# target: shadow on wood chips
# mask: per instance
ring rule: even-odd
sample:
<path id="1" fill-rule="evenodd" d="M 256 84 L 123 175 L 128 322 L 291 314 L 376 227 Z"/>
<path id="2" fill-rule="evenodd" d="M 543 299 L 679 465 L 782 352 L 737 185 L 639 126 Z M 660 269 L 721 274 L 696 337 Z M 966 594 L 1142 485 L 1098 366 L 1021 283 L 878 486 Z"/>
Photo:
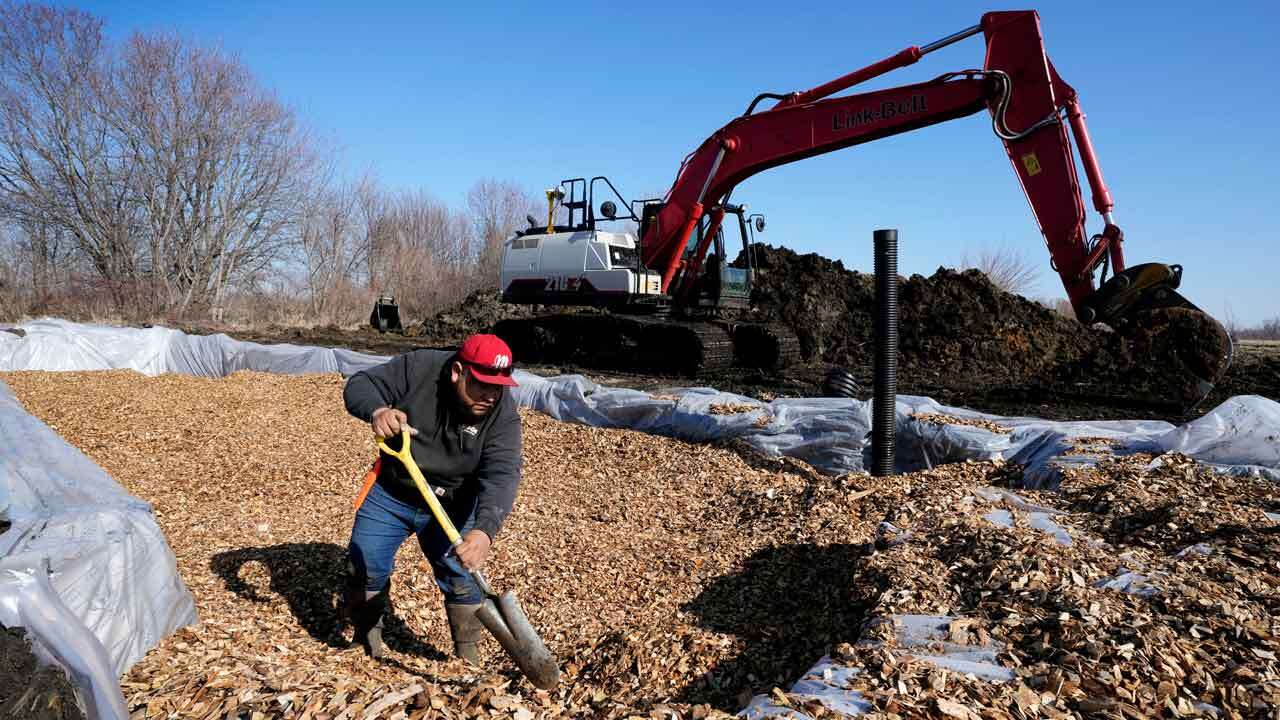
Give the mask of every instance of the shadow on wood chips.
<path id="1" fill-rule="evenodd" d="M 77 702 L 74 689 L 60 669 L 40 665 L 32 652 L 24 630 L 20 628 L 7 629 L 0 625 L 0 720 L 83 720 L 85 714 Z"/>
<path id="2" fill-rule="evenodd" d="M 861 566 L 868 548 L 861 544 L 814 545 L 802 544 L 770 547 L 754 553 L 744 561 L 741 572 L 716 579 L 681 609 L 710 631 L 736 635 L 746 644 L 738 657 L 719 663 L 711 674 L 681 689 L 675 702 L 730 707 L 745 703 L 751 695 L 770 692 L 774 686 L 786 687 L 838 643 L 856 643 L 864 615 L 888 586 Z"/>
<path id="3" fill-rule="evenodd" d="M 287 543 L 270 546 L 244 548 L 218 553 L 210 562 L 210 567 L 224 582 L 230 591 L 251 602 L 269 603 L 275 601 L 242 575 L 246 564 L 257 563 L 264 567 L 270 577 L 269 591 L 284 600 L 302 628 L 314 639 L 331 647 L 344 649 L 349 646 L 338 611 L 337 602 L 345 572 L 346 549 L 333 543 Z M 448 659 L 438 648 L 423 641 L 396 615 L 393 598 L 384 620 L 384 640 L 389 649 L 435 661 Z"/>

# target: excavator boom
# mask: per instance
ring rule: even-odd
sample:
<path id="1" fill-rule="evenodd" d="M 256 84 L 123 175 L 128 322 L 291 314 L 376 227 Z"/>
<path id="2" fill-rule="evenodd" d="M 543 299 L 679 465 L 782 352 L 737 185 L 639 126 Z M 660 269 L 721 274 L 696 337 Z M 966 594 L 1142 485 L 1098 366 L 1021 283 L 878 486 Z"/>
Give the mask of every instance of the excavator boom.
<path id="1" fill-rule="evenodd" d="M 1182 268 L 1155 263 L 1126 267 L 1122 248 L 1123 234 L 1113 218 L 1114 201 L 1104 182 L 1076 91 L 1060 77 L 1046 54 L 1038 15 L 1033 10 L 986 13 L 979 24 L 921 48 L 912 46 L 878 62 L 809 90 L 785 94 L 765 93 L 755 99 L 745 113 L 711 135 L 687 158 L 655 219 L 644 230 L 641 247 L 644 266 L 659 272 L 662 292 L 679 298 L 697 274 L 707 247 L 700 243 L 692 254 L 685 251 L 691 233 L 707 213 L 718 226 L 718 209 L 737 185 L 762 170 L 988 110 L 1045 239 L 1054 267 L 1081 322 L 1104 322 L 1129 332 L 1164 332 L 1167 322 L 1151 323 L 1171 311 L 1199 313 L 1202 322 L 1177 321 L 1178 328 L 1195 328 L 1211 337 L 1187 337 L 1184 344 L 1197 348 L 1196 357 L 1181 359 L 1195 378 L 1177 393 L 1185 406 L 1202 398 L 1230 364 L 1231 342 L 1222 327 L 1176 292 Z M 918 60 L 927 54 L 981 32 L 987 40 L 984 67 L 947 73 L 927 82 L 841 97 L 830 95 Z M 1078 151 L 1092 194 L 1093 207 L 1103 218 L 1103 231 L 1089 237 L 1074 151 Z M 772 108 L 755 113 L 756 106 L 764 99 L 778 100 Z M 1102 286 L 1094 284 L 1100 268 Z"/>

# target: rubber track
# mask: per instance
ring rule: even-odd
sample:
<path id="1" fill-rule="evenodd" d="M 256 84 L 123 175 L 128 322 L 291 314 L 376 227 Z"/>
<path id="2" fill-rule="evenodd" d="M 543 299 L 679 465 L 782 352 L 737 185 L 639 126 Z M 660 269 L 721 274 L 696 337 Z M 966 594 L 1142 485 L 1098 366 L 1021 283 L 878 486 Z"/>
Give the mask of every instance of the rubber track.
<path id="1" fill-rule="evenodd" d="M 724 326 L 716 324 L 704 323 L 691 324 L 700 339 L 704 352 L 700 372 L 705 373 L 723 370 L 732 366 L 734 361 L 734 345 L 730 334 Z"/>
<path id="2" fill-rule="evenodd" d="M 799 337 L 788 327 L 780 324 L 771 324 L 764 327 L 777 339 L 778 347 L 778 359 L 777 368 L 784 368 L 801 362 L 803 358 Z"/>
<path id="3" fill-rule="evenodd" d="M 736 353 L 736 364 L 746 367 L 757 368 L 765 370 L 778 370 L 800 362 L 802 356 L 800 340 L 791 329 L 783 325 L 775 324 L 738 323 L 734 327 L 733 333 Z"/>
<path id="4" fill-rule="evenodd" d="M 585 313 L 555 315 L 499 321 L 492 330 L 510 344 L 518 362 L 541 364 L 567 364 L 606 370 L 621 370 L 663 375 L 695 375 L 720 371 L 732 366 L 734 359 L 733 342 L 726 328 L 716 323 L 679 321 L 661 318 L 604 314 Z"/>

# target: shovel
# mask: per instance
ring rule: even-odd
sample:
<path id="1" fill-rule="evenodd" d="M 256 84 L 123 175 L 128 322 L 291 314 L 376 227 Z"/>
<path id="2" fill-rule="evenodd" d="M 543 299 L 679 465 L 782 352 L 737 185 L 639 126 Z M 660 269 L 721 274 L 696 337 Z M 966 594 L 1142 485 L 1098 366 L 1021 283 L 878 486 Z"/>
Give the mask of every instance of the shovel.
<path id="1" fill-rule="evenodd" d="M 559 679 L 559 669 L 556 661 L 528 620 L 514 593 L 510 590 L 498 596 L 479 570 L 469 571 L 486 598 L 475 615 L 507 652 L 530 682 L 540 689 L 549 690 L 557 686 Z M 412 456 L 409 432 L 405 430 L 402 434 L 401 451 L 393 451 L 382 438 L 377 441 L 378 448 L 384 453 L 400 460 L 427 502 L 432 513 L 450 541 L 454 552 L 463 540 L 443 509 Z"/>

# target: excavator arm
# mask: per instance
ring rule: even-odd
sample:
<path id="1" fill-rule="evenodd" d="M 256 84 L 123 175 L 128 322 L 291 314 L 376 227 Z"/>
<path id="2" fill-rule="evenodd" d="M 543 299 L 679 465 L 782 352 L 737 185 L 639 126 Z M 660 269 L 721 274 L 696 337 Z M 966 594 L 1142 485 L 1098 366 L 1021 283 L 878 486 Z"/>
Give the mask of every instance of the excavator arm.
<path id="1" fill-rule="evenodd" d="M 1168 313 L 1196 314 L 1195 321 L 1174 315 L 1180 328 L 1213 336 L 1186 339 L 1195 356 L 1182 358 L 1196 379 L 1184 396 L 1202 398 L 1230 364 L 1231 344 L 1222 327 L 1176 292 L 1182 268 L 1152 262 L 1127 269 L 1122 248 L 1123 234 L 1113 218 L 1114 202 L 1104 182 L 1076 91 L 1059 76 L 1045 52 L 1038 14 L 1032 11 L 986 13 L 979 24 L 924 47 L 909 47 L 885 59 L 807 91 L 757 96 L 745 113 L 710 136 L 686 159 L 655 220 L 646 227 L 641 247 L 644 264 L 662 274 L 662 292 L 681 298 L 697 274 L 707 249 L 705 241 L 690 253 L 684 251 L 693 228 L 709 213 L 712 232 L 724 214 L 718 210 L 739 183 L 765 169 L 989 110 L 995 134 L 1001 139 L 1050 251 L 1051 261 L 1080 320 L 1152 332 L 1152 324 L 1166 324 Z M 854 85 L 915 62 L 927 54 L 981 32 L 986 38 L 985 67 L 948 73 L 928 82 L 845 96 L 829 97 Z M 1085 230 L 1086 217 L 1071 136 L 1091 188 L 1093 205 L 1104 221 L 1102 233 L 1089 237 Z M 756 106 L 768 98 L 778 101 L 772 108 L 755 113 Z M 1094 285 L 1101 268 L 1103 285 Z"/>

